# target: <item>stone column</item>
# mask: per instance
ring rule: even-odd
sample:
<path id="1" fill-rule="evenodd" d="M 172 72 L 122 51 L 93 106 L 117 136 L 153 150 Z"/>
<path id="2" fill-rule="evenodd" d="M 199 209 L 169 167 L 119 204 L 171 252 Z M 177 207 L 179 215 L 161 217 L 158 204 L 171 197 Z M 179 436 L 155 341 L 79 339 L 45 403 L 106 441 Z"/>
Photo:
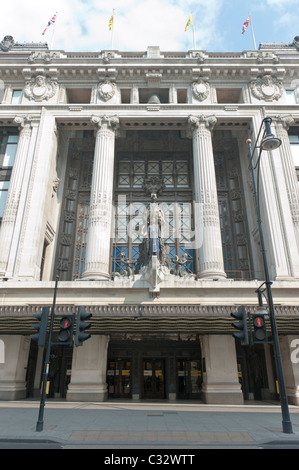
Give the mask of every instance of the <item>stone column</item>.
<path id="1" fill-rule="evenodd" d="M 93 168 L 89 218 L 88 224 L 87 246 L 85 266 L 85 271 L 82 277 L 85 279 L 106 279 L 110 277 L 109 269 L 110 257 L 110 248 L 112 225 L 112 215 L 114 160 L 115 134 L 119 124 L 119 120 L 117 116 L 93 116 L 91 120 L 96 128 L 96 139 Z"/>
<path id="2" fill-rule="evenodd" d="M 259 164 L 255 171 L 256 186 L 259 196 L 262 226 L 265 240 L 266 253 L 271 280 L 287 280 L 294 276 L 293 263 L 291 256 L 286 226 L 286 222 L 290 213 L 289 206 L 286 195 L 286 189 L 284 180 L 281 160 L 279 156 L 279 150 L 272 151 L 263 151 L 261 155 Z M 255 137 L 259 132 L 261 121 L 257 115 L 252 121 Z M 258 152 L 255 152 L 253 160 L 255 166 L 258 158 Z M 261 248 L 257 247 L 257 253 Z"/>
<path id="3" fill-rule="evenodd" d="M 16 223 L 17 215 L 26 165 L 32 130 L 30 116 L 24 117 L 20 117 L 16 116 L 13 121 L 19 125 L 19 139 L 14 163 L 11 176 L 5 209 L 0 230 L 0 277 L 6 277 L 6 271 Z"/>
<path id="4" fill-rule="evenodd" d="M 5 348 L 5 363 L 0 365 L 0 400 L 16 400 L 26 398 L 26 375 L 28 358 L 30 345 L 30 341 L 29 337 L 18 335 L 3 335 L 0 339 L 4 342 Z"/>
<path id="5" fill-rule="evenodd" d="M 278 116 L 275 118 L 276 128 L 276 136 L 281 139 L 282 144 L 279 149 L 281 157 L 283 171 L 290 208 L 292 220 L 294 226 L 296 239 L 298 249 L 299 251 L 299 189 L 296 172 L 289 139 L 288 132 L 289 127 L 295 122 L 292 116 Z"/>
<path id="6" fill-rule="evenodd" d="M 53 178 L 56 158 L 57 146 L 57 133 L 55 117 L 52 112 L 44 108 L 42 110 L 36 144 L 33 153 L 32 165 L 30 171 L 30 180 L 27 191 L 22 224 L 22 228 L 15 265 L 15 272 L 14 277 L 18 277 L 21 280 L 40 280 L 40 267 L 48 217 L 48 211 L 50 207 L 53 187 Z"/>
<path id="7" fill-rule="evenodd" d="M 197 246 L 199 250 L 200 278 L 225 278 L 221 234 L 216 181 L 214 160 L 212 144 L 211 132 L 216 122 L 215 116 L 190 116 L 188 121 L 193 132 L 193 155 L 194 177 L 195 210 L 197 242 Z"/>
<path id="8" fill-rule="evenodd" d="M 288 335 L 279 337 L 282 361 L 283 365 L 284 377 L 286 387 L 288 402 L 293 405 L 299 406 L 299 342 L 298 335 L 294 336 Z"/>
<path id="9" fill-rule="evenodd" d="M 67 398 L 68 401 L 105 401 L 108 397 L 107 385 L 106 381 L 107 357 L 109 337 L 104 335 L 94 335 L 80 347 L 75 347 L 73 351 L 73 355 L 71 381 L 68 387 Z"/>
<path id="10" fill-rule="evenodd" d="M 238 380 L 237 362 L 236 357 L 235 341 L 232 336 L 226 335 L 207 335 L 202 338 L 201 346 L 202 348 L 202 356 L 205 360 L 205 369 L 203 372 L 203 379 L 202 392 L 205 403 L 212 404 L 243 404 L 243 396 L 240 384 Z"/>

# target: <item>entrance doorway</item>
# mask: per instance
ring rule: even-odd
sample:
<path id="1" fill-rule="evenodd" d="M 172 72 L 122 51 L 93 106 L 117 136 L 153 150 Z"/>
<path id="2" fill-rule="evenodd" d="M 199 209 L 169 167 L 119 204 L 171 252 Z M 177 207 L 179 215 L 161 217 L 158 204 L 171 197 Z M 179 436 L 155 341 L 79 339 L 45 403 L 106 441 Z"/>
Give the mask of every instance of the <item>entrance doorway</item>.
<path id="1" fill-rule="evenodd" d="M 109 360 L 108 363 L 107 375 L 108 389 L 108 393 L 109 397 L 118 398 L 131 398 L 131 364 L 130 360 L 117 359 L 115 360 Z"/>
<path id="2" fill-rule="evenodd" d="M 177 359 L 177 398 L 179 399 L 200 398 L 202 380 L 201 361 L 199 360 L 195 360 Z"/>
<path id="3" fill-rule="evenodd" d="M 165 382 L 164 377 L 165 363 L 164 359 L 143 359 L 142 378 L 143 376 L 142 387 L 142 397 L 146 399 L 161 399 L 165 398 Z"/>

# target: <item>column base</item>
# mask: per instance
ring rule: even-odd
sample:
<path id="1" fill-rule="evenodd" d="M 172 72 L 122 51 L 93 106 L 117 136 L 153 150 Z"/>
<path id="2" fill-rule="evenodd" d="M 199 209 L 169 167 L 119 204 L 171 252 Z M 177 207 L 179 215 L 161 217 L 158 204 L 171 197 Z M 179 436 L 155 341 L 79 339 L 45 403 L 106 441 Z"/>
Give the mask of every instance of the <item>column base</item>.
<path id="1" fill-rule="evenodd" d="M 230 384 L 220 384 L 218 385 L 204 385 L 202 391 L 202 397 L 203 401 L 207 404 L 244 404 L 243 394 L 239 384 L 234 385 Z"/>
<path id="2" fill-rule="evenodd" d="M 287 397 L 288 403 L 292 405 L 299 406 L 299 391 L 297 387 L 293 389 L 287 388 Z"/>
<path id="3" fill-rule="evenodd" d="M 89 281 L 96 280 L 108 280 L 110 279 L 110 275 L 107 273 L 103 273 L 87 271 L 88 272 L 83 273 L 82 278 L 80 279 L 85 280 L 91 280 Z"/>
<path id="4" fill-rule="evenodd" d="M 107 384 L 97 385 L 88 384 L 80 385 L 72 385 L 70 384 L 67 392 L 66 399 L 68 401 L 72 401 L 95 402 L 100 402 L 107 401 L 108 397 Z"/>
<path id="5" fill-rule="evenodd" d="M 222 271 L 205 271 L 198 274 L 197 279 L 206 279 L 211 280 L 226 279 L 227 277 L 226 273 Z"/>
<path id="6" fill-rule="evenodd" d="M 0 384 L 0 400 L 3 401 L 13 401 L 22 399 L 26 398 L 26 383 L 19 384 L 12 382 L 10 383 L 4 383 Z"/>

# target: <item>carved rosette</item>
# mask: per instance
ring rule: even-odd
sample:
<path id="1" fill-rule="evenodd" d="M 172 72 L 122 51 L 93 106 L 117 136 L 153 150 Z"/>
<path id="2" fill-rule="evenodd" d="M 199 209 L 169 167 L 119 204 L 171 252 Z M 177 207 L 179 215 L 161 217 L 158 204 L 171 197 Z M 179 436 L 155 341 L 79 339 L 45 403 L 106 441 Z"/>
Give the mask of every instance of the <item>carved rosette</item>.
<path id="1" fill-rule="evenodd" d="M 283 86 L 281 82 L 270 74 L 266 74 L 258 78 L 250 83 L 250 88 L 252 93 L 257 99 L 267 101 L 269 102 L 273 101 L 278 100 L 282 97 L 283 93 Z"/>
<path id="2" fill-rule="evenodd" d="M 208 97 L 210 93 L 210 87 L 209 83 L 200 79 L 199 81 L 193 83 L 192 86 L 192 92 L 195 99 L 199 101 L 203 101 L 208 98 Z"/>
<path id="3" fill-rule="evenodd" d="M 57 90 L 58 86 L 57 82 L 49 77 L 42 75 L 38 75 L 27 81 L 24 90 L 25 95 L 29 100 L 33 100 L 39 102 L 46 100 L 47 101 L 52 98 L 55 94 Z"/>
<path id="4" fill-rule="evenodd" d="M 105 80 L 98 85 L 98 93 L 101 99 L 105 101 L 110 101 L 108 100 L 112 99 L 115 94 L 116 90 L 116 84 L 108 80 Z"/>

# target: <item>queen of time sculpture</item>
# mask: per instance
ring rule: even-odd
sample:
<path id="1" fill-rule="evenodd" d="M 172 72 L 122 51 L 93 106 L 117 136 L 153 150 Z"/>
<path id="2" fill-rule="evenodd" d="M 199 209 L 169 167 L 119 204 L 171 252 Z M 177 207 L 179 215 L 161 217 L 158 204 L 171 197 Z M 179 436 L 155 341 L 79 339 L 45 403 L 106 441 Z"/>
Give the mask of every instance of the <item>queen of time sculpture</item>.
<path id="1" fill-rule="evenodd" d="M 169 254 L 169 248 L 164 239 L 167 233 L 167 224 L 162 207 L 157 201 L 164 188 L 163 179 L 153 176 L 144 181 L 143 188 L 144 192 L 150 197 L 150 202 L 144 210 L 142 222 L 138 229 L 139 234 L 142 238 L 142 242 L 139 246 L 139 256 L 135 264 L 127 258 L 122 251 L 120 261 L 123 267 L 121 274 L 114 273 L 118 276 L 130 277 L 134 274 L 142 274 L 152 285 L 156 286 L 159 281 L 167 276 L 185 277 L 187 273 L 183 271 L 183 267 L 187 262 L 187 253 L 181 256 L 171 260 Z"/>
<path id="2" fill-rule="evenodd" d="M 143 223 L 140 229 L 140 234 L 143 238 L 140 248 L 139 258 L 138 259 L 135 268 L 135 273 L 137 274 L 142 266 L 149 266 L 153 256 L 155 256 L 161 265 L 171 264 L 167 254 L 167 250 L 164 244 L 163 233 L 163 226 L 165 220 L 163 211 L 157 202 L 158 197 L 161 193 L 164 187 L 163 180 L 156 177 L 152 177 L 145 180 L 143 187 L 146 194 L 150 195 L 151 201 L 149 205 L 144 212 L 143 219 Z"/>

